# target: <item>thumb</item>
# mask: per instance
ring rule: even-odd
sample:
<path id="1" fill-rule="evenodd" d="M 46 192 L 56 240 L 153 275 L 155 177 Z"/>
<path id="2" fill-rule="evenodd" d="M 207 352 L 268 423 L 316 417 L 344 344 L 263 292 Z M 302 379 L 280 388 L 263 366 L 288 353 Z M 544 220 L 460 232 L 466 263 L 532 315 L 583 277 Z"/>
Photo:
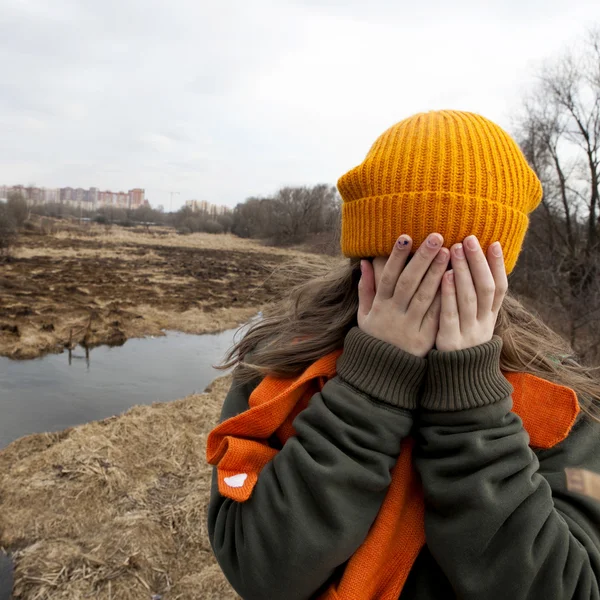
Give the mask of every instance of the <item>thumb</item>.
<path id="1" fill-rule="evenodd" d="M 361 260 L 361 277 L 358 286 L 358 296 L 359 302 L 358 315 L 364 317 L 368 315 L 372 307 L 376 292 L 375 291 L 375 282 L 373 266 L 370 261 L 365 260 Z"/>

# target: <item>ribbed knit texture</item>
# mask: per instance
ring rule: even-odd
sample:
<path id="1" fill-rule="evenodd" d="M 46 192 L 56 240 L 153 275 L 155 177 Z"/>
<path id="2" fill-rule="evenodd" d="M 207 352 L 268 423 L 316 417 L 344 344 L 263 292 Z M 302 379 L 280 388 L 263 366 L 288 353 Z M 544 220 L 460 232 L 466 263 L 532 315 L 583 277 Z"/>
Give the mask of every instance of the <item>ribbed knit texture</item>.
<path id="1" fill-rule="evenodd" d="M 339 350 L 321 358 L 296 378 L 280 379 L 268 376 L 253 391 L 249 400 L 249 410 L 224 421 L 210 432 L 207 442 L 207 461 L 216 466 L 220 494 L 237 502 L 249 501 L 262 470 L 279 452 L 269 446 L 268 440 L 275 433 L 283 444 L 295 433 L 292 423 L 295 417 L 337 372 L 340 364 L 352 378 L 359 372 L 365 373 L 367 363 L 380 370 L 382 378 L 385 373 L 367 353 L 371 350 L 384 363 L 394 368 L 404 361 L 393 346 L 382 342 L 384 346 L 371 345 L 354 331 L 351 338 L 347 336 L 341 359 Z M 412 465 L 413 438 L 406 438 L 402 443 L 402 450 L 391 473 L 391 482 L 380 510 L 366 538 L 331 584 L 319 595 L 319 600 L 398 600 L 415 560 L 425 543 L 424 502 L 420 481 Z M 484 399 L 489 394 L 493 402 L 501 385 L 507 385 L 505 396 L 514 388 L 513 409 L 522 419 L 532 447 L 549 448 L 567 438 L 579 411 L 576 394 L 571 390 L 524 373 L 505 375 L 511 383 L 501 384 L 496 377 L 497 366 L 493 369 L 490 363 L 493 354 L 498 360 L 498 342 L 494 340 L 485 348 L 479 347 L 473 354 L 468 350 L 452 353 L 438 353 L 434 360 L 443 365 L 435 372 L 443 374 L 455 391 L 457 381 L 472 386 L 476 380 L 448 373 L 455 366 L 461 373 L 464 364 L 472 359 L 471 369 L 479 375 L 477 401 L 466 399 L 465 404 L 469 406 L 474 402 L 490 403 Z M 241 487 L 227 485 L 227 477 L 246 475 Z M 437 390 L 444 388 L 443 380 L 432 389 L 436 374 L 427 378 L 434 398 L 438 397 Z M 381 390 L 396 389 L 392 381 L 382 382 L 379 377 L 372 379 Z M 462 389 L 462 395 L 467 397 L 474 392 L 475 386 Z M 391 371 L 386 375 L 390 380 L 398 377 L 398 372 Z M 451 404 L 456 406 L 462 402 L 453 394 Z M 416 372 L 402 367 L 411 380 Z M 364 368 L 360 365 L 358 352 L 362 353 Z M 353 356 L 348 360 L 342 357 L 347 353 Z"/>
<path id="2" fill-rule="evenodd" d="M 502 348 L 502 339 L 495 336 L 490 342 L 458 352 L 440 352 L 434 349 L 428 356 L 428 369 L 425 387 L 421 401 L 421 408 L 436 411 L 455 411 L 484 406 L 501 400 L 512 394 L 513 388 L 500 370 L 500 356 Z"/>
<path id="3" fill-rule="evenodd" d="M 391 127 L 378 138 L 362 163 L 341 177 L 337 184 L 343 200 L 341 248 L 345 255 L 351 257 L 389 256 L 397 238 L 403 233 L 412 236 L 414 251 L 432 231 L 443 234 L 446 248 L 472 234 L 476 235 L 485 249 L 495 241 L 502 243 L 507 271 L 511 272 L 516 263 L 528 225 L 528 214 L 534 210 L 543 197 L 541 184 L 514 140 L 496 124 L 476 114 L 457 111 L 434 111 L 415 115 Z"/>
<path id="4" fill-rule="evenodd" d="M 423 383 L 427 367 L 427 360 L 405 352 L 385 342 L 367 334 L 355 326 L 347 333 L 344 344 L 344 352 L 338 361 L 337 368 L 340 377 L 362 392 L 371 397 L 397 407 L 412 409 L 417 408 L 418 393 Z"/>

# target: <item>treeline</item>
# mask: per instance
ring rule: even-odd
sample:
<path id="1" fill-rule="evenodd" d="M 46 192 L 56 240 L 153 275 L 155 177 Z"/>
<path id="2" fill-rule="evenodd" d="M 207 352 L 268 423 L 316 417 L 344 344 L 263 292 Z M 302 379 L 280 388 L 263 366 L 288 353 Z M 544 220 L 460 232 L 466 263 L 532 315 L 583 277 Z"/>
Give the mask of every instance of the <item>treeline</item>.
<path id="1" fill-rule="evenodd" d="M 233 218 L 231 214 L 216 215 L 204 210 L 194 210 L 189 207 L 185 206 L 171 216 L 171 223 L 177 230 L 180 234 L 187 234 L 201 232 L 215 234 L 230 233 L 232 228 Z"/>
<path id="2" fill-rule="evenodd" d="M 233 213 L 232 233 L 240 237 L 261 239 L 276 245 L 286 245 L 302 243 L 314 235 L 323 234 L 332 236 L 334 244 L 339 233 L 341 200 L 336 188 L 330 185 L 321 184 L 311 187 L 284 187 L 271 197 L 253 197 L 236 206 Z"/>
<path id="3" fill-rule="evenodd" d="M 547 63 L 539 74 L 538 82 L 524 102 L 523 110 L 517 121 L 516 134 L 523 150 L 542 182 L 544 191 L 543 202 L 532 216 L 531 225 L 519 263 L 511 281 L 512 288 L 531 301 L 547 322 L 564 335 L 581 357 L 597 364 L 600 360 L 600 52 L 600 29 L 590 33 L 579 47 L 568 51 L 556 61 Z"/>
<path id="4" fill-rule="evenodd" d="M 340 198 L 336 188 L 330 185 L 320 184 L 315 186 L 287 187 L 282 188 L 272 196 L 262 197 L 251 197 L 236 206 L 231 213 L 216 215 L 207 211 L 193 210 L 189 207 L 184 207 L 169 217 L 172 224 L 182 235 L 197 232 L 216 233 L 231 233 L 240 237 L 257 239 L 273 245 L 284 246 L 303 243 L 315 235 L 324 234 L 331 237 L 334 244 L 339 229 L 340 217 Z"/>
<path id="5" fill-rule="evenodd" d="M 44 217 L 49 217 L 57 219 L 68 218 L 76 218 L 90 220 L 102 224 L 119 225 L 127 227 L 136 225 L 141 223 L 162 224 L 167 224 L 168 217 L 162 209 L 154 209 L 149 206 L 142 206 L 136 209 L 128 209 L 117 207 L 108 206 L 92 210 L 86 210 L 80 207 L 76 207 L 61 203 L 47 203 L 43 204 L 32 205 L 30 209 L 31 213 Z"/>

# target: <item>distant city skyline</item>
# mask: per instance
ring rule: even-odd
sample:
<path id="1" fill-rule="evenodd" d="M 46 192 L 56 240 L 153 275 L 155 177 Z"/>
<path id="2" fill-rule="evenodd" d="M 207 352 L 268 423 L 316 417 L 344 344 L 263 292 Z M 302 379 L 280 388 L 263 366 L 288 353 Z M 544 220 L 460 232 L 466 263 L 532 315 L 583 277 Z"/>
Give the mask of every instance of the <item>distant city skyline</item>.
<path id="1" fill-rule="evenodd" d="M 144 205 L 150 205 L 145 198 L 145 190 L 141 188 L 134 188 L 127 191 L 114 192 L 109 190 L 102 191 L 95 187 L 85 188 L 76 188 L 70 187 L 52 188 L 32 186 L 18 185 L 0 185 L 0 198 L 7 198 L 10 193 L 20 193 L 30 204 L 45 204 L 58 203 L 86 210 L 94 210 L 109 207 L 136 209 Z"/>
<path id="2" fill-rule="evenodd" d="M 153 204 L 145 197 L 145 190 L 141 188 L 134 188 L 127 191 L 114 192 L 109 190 L 103 191 L 96 187 L 84 188 L 64 187 L 56 188 L 18 185 L 0 185 L 0 200 L 5 200 L 11 192 L 20 193 L 30 204 L 39 204 L 62 203 L 69 206 L 86 210 L 94 210 L 107 207 L 126 208 L 136 209 L 142 206 L 146 205 L 156 209 L 161 205 L 165 211 L 169 209 L 163 205 Z M 183 206 L 191 209 L 196 212 L 201 212 L 216 216 L 225 214 L 232 211 L 232 207 L 212 203 L 206 200 L 186 199 Z M 180 206 L 174 210 L 179 210 Z"/>

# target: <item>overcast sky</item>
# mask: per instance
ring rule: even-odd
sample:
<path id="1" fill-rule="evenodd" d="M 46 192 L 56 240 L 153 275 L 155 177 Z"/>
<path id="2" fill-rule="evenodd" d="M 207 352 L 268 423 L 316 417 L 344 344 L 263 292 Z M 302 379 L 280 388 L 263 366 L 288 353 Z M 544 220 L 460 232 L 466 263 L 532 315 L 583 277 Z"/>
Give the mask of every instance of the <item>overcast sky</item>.
<path id="1" fill-rule="evenodd" d="M 252 195 L 271 194 L 283 185 L 330 183 L 361 161 L 376 137 L 395 122 L 422 110 L 449 108 L 479 112 L 507 128 L 541 62 L 583 36 L 591 25 L 600 23 L 599 0 L 464 0 L 444 1 L 321 0 L 0 0 L 0 184 L 31 184 L 48 187 L 66 186 L 118 190 L 143 187 L 152 205 L 169 207 L 170 191 L 175 191 L 173 210 L 191 197 L 232 206 Z"/>

